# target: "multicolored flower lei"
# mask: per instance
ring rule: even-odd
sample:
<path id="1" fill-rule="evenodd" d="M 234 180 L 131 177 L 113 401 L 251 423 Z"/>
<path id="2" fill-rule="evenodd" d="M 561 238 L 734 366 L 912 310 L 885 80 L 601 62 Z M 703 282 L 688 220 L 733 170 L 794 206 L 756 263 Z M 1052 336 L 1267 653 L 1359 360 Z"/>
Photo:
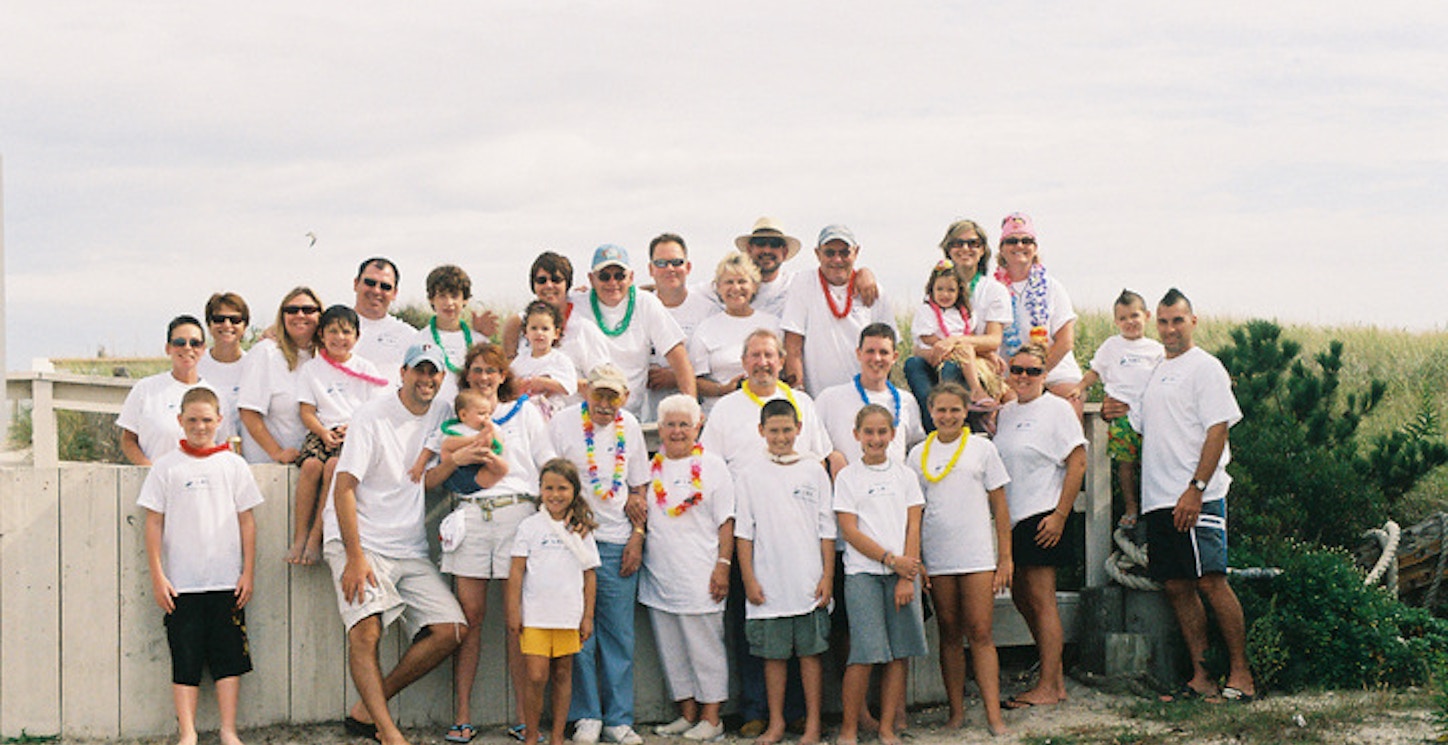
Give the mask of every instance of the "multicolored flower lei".
<path id="1" fill-rule="evenodd" d="M 667 490 L 663 483 L 662 476 L 664 453 L 660 452 L 653 457 L 651 467 L 652 487 L 657 503 L 669 517 L 679 517 L 703 500 L 701 473 L 702 469 L 700 457 L 703 451 L 702 446 L 696 443 L 690 450 L 690 467 L 692 495 L 673 507 L 664 507 L 667 502 Z"/>
<path id="2" fill-rule="evenodd" d="M 1032 265 L 1027 278 L 1024 294 L 1024 302 L 1030 327 L 1028 339 L 1048 346 L 1050 340 L 1050 335 L 1045 325 L 1049 317 L 1047 294 L 1046 270 L 1044 265 L 1038 263 Z M 1004 331 L 1003 348 L 1007 356 L 1014 354 L 1025 342 L 1022 340 L 1018 323 L 1014 321 Z M 1013 284 L 1013 281 L 1003 267 L 998 267 L 994 277 L 1007 287 L 1011 293 L 1013 318 L 1020 302 Z"/>
<path id="3" fill-rule="evenodd" d="M 596 460 L 595 429 L 587 401 L 581 404 L 581 413 L 586 449 L 586 460 L 589 477 L 594 495 L 601 500 L 611 499 L 623 490 L 626 455 L 626 442 L 621 409 L 615 412 L 613 423 L 615 433 L 615 447 L 612 483 L 608 491 L 602 491 L 598 473 L 599 469 Z"/>

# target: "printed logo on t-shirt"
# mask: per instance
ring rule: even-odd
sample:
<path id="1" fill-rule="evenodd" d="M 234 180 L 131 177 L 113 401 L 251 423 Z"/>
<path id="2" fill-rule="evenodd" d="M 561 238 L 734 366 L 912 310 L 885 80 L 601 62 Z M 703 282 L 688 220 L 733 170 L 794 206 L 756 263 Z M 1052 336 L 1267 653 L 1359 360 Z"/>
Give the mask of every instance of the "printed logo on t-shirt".
<path id="1" fill-rule="evenodd" d="M 883 495 L 887 496 L 893 494 L 894 490 L 892 484 L 880 482 L 869 485 L 866 490 L 866 497 L 875 498 Z"/>
<path id="2" fill-rule="evenodd" d="M 1162 375 L 1155 379 L 1154 383 L 1161 385 L 1174 386 L 1180 384 L 1182 377 L 1177 373 L 1173 373 L 1169 372 Z"/>
<path id="3" fill-rule="evenodd" d="M 1017 431 L 1028 431 L 1034 429 L 1034 421 L 1030 420 L 1022 420 L 1015 423 L 1014 430 Z"/>
<path id="4" fill-rule="evenodd" d="M 818 490 L 814 484 L 802 484 L 795 487 L 791 494 L 794 499 L 812 504 L 817 503 Z"/>
<path id="5" fill-rule="evenodd" d="M 1130 353 L 1126 353 L 1121 358 L 1118 363 L 1120 367 L 1145 367 L 1150 365 L 1154 359 L 1153 357 Z"/>
<path id="6" fill-rule="evenodd" d="M 201 475 L 187 479 L 184 483 L 184 489 L 191 491 L 204 491 L 210 488 L 208 476 Z"/>

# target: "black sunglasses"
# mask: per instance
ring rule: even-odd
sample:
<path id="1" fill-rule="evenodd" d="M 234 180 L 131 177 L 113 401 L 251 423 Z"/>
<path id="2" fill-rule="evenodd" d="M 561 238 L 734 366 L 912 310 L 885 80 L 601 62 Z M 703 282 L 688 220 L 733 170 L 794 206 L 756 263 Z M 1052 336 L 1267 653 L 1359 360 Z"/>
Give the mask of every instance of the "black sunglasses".
<path id="1" fill-rule="evenodd" d="M 1027 236 L 1023 237 L 1011 237 L 1002 239 L 1000 243 L 1003 246 L 1011 246 L 1019 244 L 1029 246 L 1033 246 L 1037 243 L 1035 238 Z"/>
<path id="2" fill-rule="evenodd" d="M 844 258 L 850 256 L 853 248 L 836 249 L 822 247 L 818 249 L 824 258 Z"/>
<path id="3" fill-rule="evenodd" d="M 562 284 L 566 284 L 566 280 L 563 276 L 555 274 L 538 274 L 532 278 L 533 285 L 538 285 L 550 283 Z"/>
<path id="4" fill-rule="evenodd" d="M 321 310 L 319 306 L 286 305 L 281 308 L 284 315 L 294 315 L 298 314 L 311 315 L 318 314 Z"/>
<path id="5" fill-rule="evenodd" d="M 366 286 L 370 288 L 379 288 L 384 292 L 391 292 L 394 288 L 394 284 L 384 281 L 380 281 L 373 278 L 364 277 L 361 281 Z"/>
<path id="6" fill-rule="evenodd" d="M 1045 371 L 1043 367 L 1033 366 L 1010 365 L 1009 370 L 1012 375 L 1025 375 L 1033 377 L 1042 375 Z"/>
<path id="7" fill-rule="evenodd" d="M 682 267 L 687 261 L 685 258 L 671 258 L 667 259 L 653 259 L 651 263 L 654 267 L 662 269 L 671 267 L 676 268 Z"/>
<path id="8" fill-rule="evenodd" d="M 777 249 L 784 248 L 787 242 L 780 238 L 754 237 L 749 240 L 749 245 L 753 247 Z"/>
<path id="9" fill-rule="evenodd" d="M 984 241 L 978 238 L 970 239 L 953 239 L 947 243 L 947 249 L 954 249 L 963 247 L 980 248 L 985 245 Z"/>
<path id="10" fill-rule="evenodd" d="M 627 272 L 621 268 L 613 272 L 606 269 L 597 272 L 596 276 L 599 281 L 604 282 L 622 281 L 627 276 Z"/>
<path id="11" fill-rule="evenodd" d="M 204 348 L 205 344 L 205 340 L 197 338 L 178 338 L 171 338 L 169 342 L 171 347 L 180 349 L 189 346 L 194 349 Z"/>
<path id="12" fill-rule="evenodd" d="M 209 320 L 209 322 L 215 324 L 230 323 L 237 326 L 246 324 L 249 320 L 245 317 L 238 314 L 234 315 L 228 314 L 215 314 Z"/>

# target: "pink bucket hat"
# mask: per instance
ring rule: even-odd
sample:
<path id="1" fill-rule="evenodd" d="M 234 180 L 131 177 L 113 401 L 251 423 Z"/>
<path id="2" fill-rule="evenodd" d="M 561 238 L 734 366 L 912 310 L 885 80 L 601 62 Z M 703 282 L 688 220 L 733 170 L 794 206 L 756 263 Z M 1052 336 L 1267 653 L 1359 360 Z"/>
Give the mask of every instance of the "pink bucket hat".
<path id="1" fill-rule="evenodd" d="M 1023 213 L 1014 212 L 1004 218 L 1001 227 L 1001 239 L 1015 236 L 1027 236 L 1035 239 L 1036 235 L 1031 217 Z"/>

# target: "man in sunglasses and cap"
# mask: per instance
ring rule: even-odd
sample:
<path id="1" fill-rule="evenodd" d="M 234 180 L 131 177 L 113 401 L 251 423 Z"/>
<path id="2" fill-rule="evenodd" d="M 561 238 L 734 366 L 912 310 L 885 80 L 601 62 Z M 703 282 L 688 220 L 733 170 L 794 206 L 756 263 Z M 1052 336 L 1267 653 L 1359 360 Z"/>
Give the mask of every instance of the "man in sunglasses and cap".
<path id="1" fill-rule="evenodd" d="M 800 252 L 801 242 L 796 238 L 786 234 L 781 224 L 772 217 L 765 216 L 757 219 L 750 233 L 735 238 L 735 247 L 751 259 L 760 272 L 761 280 L 751 307 L 782 318 L 784 312 L 787 293 L 795 273 L 784 270 L 783 264 Z M 874 274 L 867 269 L 860 271 L 855 287 L 865 307 L 873 306 L 879 292 Z M 710 293 L 718 306 L 723 307 L 722 298 Z"/>
<path id="2" fill-rule="evenodd" d="M 361 263 L 354 281 L 355 300 L 354 309 L 359 318 L 358 340 L 353 352 L 371 362 L 394 384 L 399 382 L 398 374 L 404 355 L 417 330 L 405 322 L 389 314 L 390 305 L 397 297 L 400 276 L 396 265 L 389 259 L 382 257 L 372 257 Z"/>

